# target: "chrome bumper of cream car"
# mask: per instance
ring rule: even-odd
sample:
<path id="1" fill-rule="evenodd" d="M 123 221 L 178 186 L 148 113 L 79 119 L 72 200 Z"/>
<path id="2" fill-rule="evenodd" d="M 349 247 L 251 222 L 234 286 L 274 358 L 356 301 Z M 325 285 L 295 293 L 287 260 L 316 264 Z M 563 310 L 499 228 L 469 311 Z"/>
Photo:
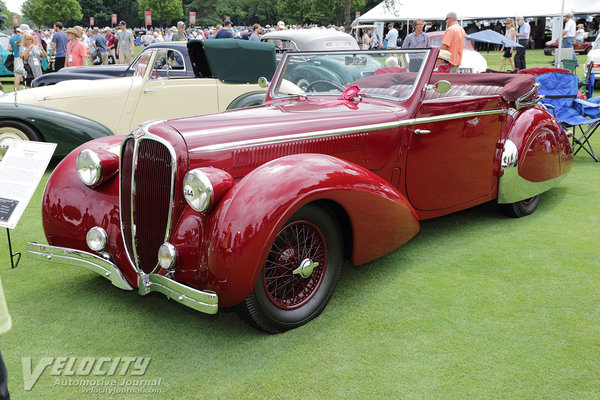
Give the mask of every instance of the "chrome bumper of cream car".
<path id="1" fill-rule="evenodd" d="M 41 260 L 55 262 L 85 268 L 107 278 L 116 286 L 122 289 L 133 290 L 133 288 L 127 281 L 117 266 L 109 260 L 93 254 L 79 250 L 41 244 L 36 242 L 28 242 L 27 252 Z M 216 293 L 209 291 L 201 291 L 190 287 L 158 274 L 141 274 L 139 278 L 139 293 L 143 295 L 153 292 L 159 292 L 172 299 L 186 306 L 207 314 L 215 314 L 218 310 L 218 297 Z"/>

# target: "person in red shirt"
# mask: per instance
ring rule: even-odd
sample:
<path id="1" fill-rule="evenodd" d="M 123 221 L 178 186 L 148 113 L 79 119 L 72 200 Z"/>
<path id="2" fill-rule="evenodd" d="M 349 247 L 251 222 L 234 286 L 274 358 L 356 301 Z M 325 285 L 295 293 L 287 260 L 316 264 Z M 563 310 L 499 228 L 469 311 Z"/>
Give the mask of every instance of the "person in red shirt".
<path id="1" fill-rule="evenodd" d="M 78 31 L 74 28 L 68 28 L 66 31 L 67 37 L 69 41 L 67 44 L 67 49 L 65 65 L 66 67 L 79 66 L 83 65 L 87 56 L 87 52 L 85 47 L 78 39 Z"/>
<path id="2" fill-rule="evenodd" d="M 447 27 L 441 42 L 440 50 L 446 50 L 451 53 L 451 57 L 449 61 L 452 66 L 449 72 L 458 72 L 458 68 L 461 63 L 464 44 L 464 38 L 466 35 L 465 31 L 457 21 L 457 16 L 455 12 L 448 12 L 446 19 Z"/>

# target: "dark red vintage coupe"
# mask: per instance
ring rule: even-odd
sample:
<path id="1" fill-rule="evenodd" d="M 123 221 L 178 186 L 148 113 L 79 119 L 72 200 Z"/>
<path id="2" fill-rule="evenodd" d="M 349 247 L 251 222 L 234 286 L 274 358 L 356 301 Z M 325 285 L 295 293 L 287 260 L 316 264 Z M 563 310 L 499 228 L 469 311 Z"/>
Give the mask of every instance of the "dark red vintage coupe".
<path id="1" fill-rule="evenodd" d="M 29 253 L 54 261 L 72 263 L 102 274 L 118 287 L 146 294 L 155 290 L 187 306 L 206 313 L 216 313 L 219 307 L 234 307 L 243 318 L 267 332 L 280 332 L 302 325 L 321 313 L 334 292 L 345 257 L 361 265 L 401 246 L 419 232 L 419 221 L 462 210 L 485 202 L 497 201 L 504 213 L 517 218 L 534 212 L 541 194 L 557 184 L 572 167 L 572 153 L 567 132 L 540 106 L 533 76 L 510 74 L 448 74 L 434 71 L 438 49 L 376 51 L 288 52 L 283 57 L 262 106 L 185 119 L 147 122 L 126 137 L 106 137 L 86 143 L 65 158 L 50 177 L 43 196 L 42 215 L 48 245 L 30 242 Z M 408 72 L 405 67 L 410 60 L 421 60 L 418 72 Z M 302 77 L 302 87 L 292 83 Z"/>

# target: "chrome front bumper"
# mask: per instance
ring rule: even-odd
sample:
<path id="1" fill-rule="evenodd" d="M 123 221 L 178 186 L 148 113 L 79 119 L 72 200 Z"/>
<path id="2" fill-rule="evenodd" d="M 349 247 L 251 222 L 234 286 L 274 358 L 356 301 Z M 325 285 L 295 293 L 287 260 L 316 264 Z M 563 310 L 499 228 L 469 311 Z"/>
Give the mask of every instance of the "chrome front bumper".
<path id="1" fill-rule="evenodd" d="M 85 268 L 109 279 L 112 284 L 122 289 L 129 290 L 134 290 L 117 266 L 111 261 L 91 253 L 79 250 L 41 244 L 34 242 L 28 242 L 27 247 L 28 253 L 43 261 L 50 261 Z M 172 299 L 186 306 L 207 314 L 216 314 L 218 310 L 218 297 L 216 293 L 209 291 L 201 291 L 190 287 L 158 274 L 140 274 L 138 294 L 144 295 L 153 292 L 159 292 Z"/>

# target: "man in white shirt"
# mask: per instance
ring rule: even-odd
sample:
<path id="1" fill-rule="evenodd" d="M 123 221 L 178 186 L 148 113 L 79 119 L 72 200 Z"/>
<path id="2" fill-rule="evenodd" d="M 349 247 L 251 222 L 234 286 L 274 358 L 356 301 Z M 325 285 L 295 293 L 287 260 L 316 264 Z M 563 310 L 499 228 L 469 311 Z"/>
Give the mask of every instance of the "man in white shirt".
<path id="1" fill-rule="evenodd" d="M 398 34 L 398 30 L 394 27 L 393 23 L 389 23 L 387 27 L 388 27 L 388 32 L 385 38 L 387 42 L 387 48 L 390 49 L 397 48 Z"/>
<path id="2" fill-rule="evenodd" d="M 567 13 L 565 16 L 565 24 L 563 34 L 562 32 L 563 37 L 562 48 L 569 48 L 574 49 L 574 46 L 573 46 L 576 33 L 576 26 L 575 22 L 571 13 Z M 577 61 L 574 50 L 573 52 L 573 60 Z"/>
<path id="3" fill-rule="evenodd" d="M 520 16 L 516 18 L 517 22 L 517 34 L 516 34 L 518 41 L 523 47 L 517 47 L 516 53 L 514 58 L 515 68 L 519 70 L 526 69 L 526 63 L 525 56 L 526 48 L 528 45 L 531 29 L 528 23 L 524 21 L 524 17 Z"/>

